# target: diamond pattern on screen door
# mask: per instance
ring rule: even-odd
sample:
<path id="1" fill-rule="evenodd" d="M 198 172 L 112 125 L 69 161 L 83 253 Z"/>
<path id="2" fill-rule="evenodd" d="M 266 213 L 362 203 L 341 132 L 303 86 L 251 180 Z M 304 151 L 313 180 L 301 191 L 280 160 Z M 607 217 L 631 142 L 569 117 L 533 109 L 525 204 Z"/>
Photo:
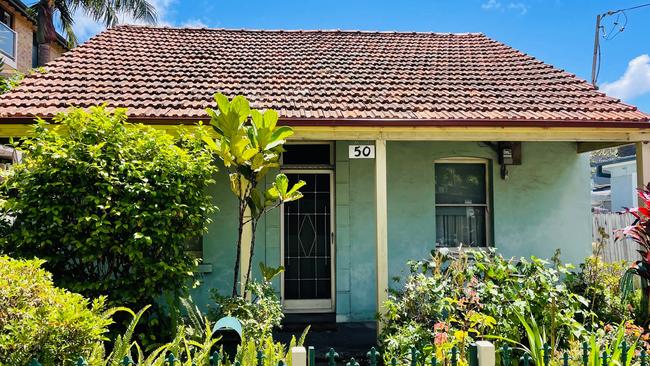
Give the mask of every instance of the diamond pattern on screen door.
<path id="1" fill-rule="evenodd" d="M 330 175 L 326 173 L 296 173 L 287 175 L 292 183 L 302 179 L 307 183 L 301 190 L 304 195 L 302 199 L 286 203 L 284 209 L 284 262 L 285 268 L 284 293 L 285 299 L 293 300 L 306 299 L 331 299 L 331 249 L 330 245 L 331 223 L 331 198 Z"/>

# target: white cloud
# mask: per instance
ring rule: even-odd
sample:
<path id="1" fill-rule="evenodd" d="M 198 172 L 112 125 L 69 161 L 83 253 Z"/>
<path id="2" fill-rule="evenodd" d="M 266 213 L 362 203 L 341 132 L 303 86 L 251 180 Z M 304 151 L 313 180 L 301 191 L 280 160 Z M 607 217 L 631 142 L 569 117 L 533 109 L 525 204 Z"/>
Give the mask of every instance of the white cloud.
<path id="1" fill-rule="evenodd" d="M 528 6 L 523 3 L 519 2 L 515 3 L 516 2 L 512 2 L 508 4 L 508 9 L 512 10 L 517 11 L 522 15 L 525 15 L 528 11 Z"/>
<path id="2" fill-rule="evenodd" d="M 186 21 L 180 25 L 181 27 L 192 28 L 206 28 L 208 27 L 203 21 L 199 19 L 194 18 Z"/>
<path id="3" fill-rule="evenodd" d="M 500 9 L 502 6 L 501 2 L 500 2 L 496 0 L 488 0 L 488 1 L 484 3 L 481 5 L 482 9 L 487 10 Z"/>
<path id="4" fill-rule="evenodd" d="M 611 96 L 625 100 L 629 100 L 646 93 L 650 92 L 650 56 L 644 54 L 635 58 L 630 61 L 626 70 L 622 76 L 617 80 L 612 82 L 602 84 L 600 90 Z"/>
<path id="5" fill-rule="evenodd" d="M 97 22 L 91 17 L 84 13 L 82 9 L 77 9 L 74 15 L 74 23 L 73 28 L 79 40 L 82 42 L 107 28 L 102 24 Z M 170 18 L 172 7 L 177 0 L 149 0 L 156 10 L 158 18 L 158 25 L 167 26 L 172 25 Z M 146 24 L 145 22 L 133 19 L 133 17 L 126 15 L 121 15 L 120 17 L 119 24 Z"/>
<path id="6" fill-rule="evenodd" d="M 529 6 L 522 2 L 510 2 L 506 5 L 502 2 L 498 0 L 488 0 L 481 5 L 481 9 L 488 11 L 500 10 L 502 12 L 507 10 L 511 11 L 515 11 L 520 13 L 520 15 L 524 15 L 528 12 Z"/>

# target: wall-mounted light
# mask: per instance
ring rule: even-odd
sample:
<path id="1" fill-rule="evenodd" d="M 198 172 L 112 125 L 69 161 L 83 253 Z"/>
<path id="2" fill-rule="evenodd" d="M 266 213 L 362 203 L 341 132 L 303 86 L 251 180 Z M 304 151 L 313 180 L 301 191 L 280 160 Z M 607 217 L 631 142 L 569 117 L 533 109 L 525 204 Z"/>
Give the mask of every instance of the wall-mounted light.
<path id="1" fill-rule="evenodd" d="M 512 165 L 521 165 L 522 156 L 521 151 L 521 142 L 498 142 L 497 145 L 498 162 L 500 166 L 500 173 L 502 179 L 507 179 L 509 174 L 508 171 L 507 166 Z"/>

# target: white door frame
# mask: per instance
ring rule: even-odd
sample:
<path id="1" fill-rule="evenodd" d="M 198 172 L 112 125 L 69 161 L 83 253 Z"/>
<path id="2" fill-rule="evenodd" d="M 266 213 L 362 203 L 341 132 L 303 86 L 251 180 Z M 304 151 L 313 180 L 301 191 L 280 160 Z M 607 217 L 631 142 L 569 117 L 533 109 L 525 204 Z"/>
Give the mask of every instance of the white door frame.
<path id="1" fill-rule="evenodd" d="M 281 169 L 281 173 L 293 174 L 308 173 L 328 174 L 330 178 L 330 205 L 331 209 L 330 222 L 330 255 L 331 299 L 299 300 L 286 300 L 284 294 L 285 285 L 284 281 L 285 273 L 281 272 L 281 302 L 285 313 L 303 313 L 307 312 L 312 313 L 327 313 L 335 311 L 336 296 L 335 257 L 336 259 L 335 244 L 335 202 L 334 198 L 335 192 L 334 181 L 334 169 L 294 169 L 289 168 L 285 169 Z M 280 206 L 280 245 L 281 265 L 284 266 L 284 239 L 285 235 L 284 230 L 284 205 Z"/>

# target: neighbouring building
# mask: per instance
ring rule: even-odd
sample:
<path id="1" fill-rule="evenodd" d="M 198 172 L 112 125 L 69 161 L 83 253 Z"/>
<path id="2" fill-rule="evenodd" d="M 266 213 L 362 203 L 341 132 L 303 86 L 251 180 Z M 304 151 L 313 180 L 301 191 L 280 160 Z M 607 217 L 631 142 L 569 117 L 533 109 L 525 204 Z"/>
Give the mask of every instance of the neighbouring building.
<path id="1" fill-rule="evenodd" d="M 0 0 L 0 57 L 4 62 L 3 74 L 11 74 L 17 71 L 24 73 L 35 67 L 42 66 L 38 64 L 38 49 L 36 41 L 36 20 L 30 13 L 29 8 L 26 4 L 19 0 Z M 67 50 L 65 41 L 61 38 L 58 42 L 52 45 L 51 54 L 52 59 L 57 58 Z"/>
<path id="2" fill-rule="evenodd" d="M 634 145 L 625 145 L 616 149 L 616 155 L 612 157 L 604 159 L 600 159 L 592 162 L 592 208 L 595 213 L 602 212 L 618 212 L 622 211 L 626 208 L 635 207 L 637 204 L 637 189 L 640 185 L 638 181 L 636 172 L 637 166 L 635 152 L 636 150 Z"/>

